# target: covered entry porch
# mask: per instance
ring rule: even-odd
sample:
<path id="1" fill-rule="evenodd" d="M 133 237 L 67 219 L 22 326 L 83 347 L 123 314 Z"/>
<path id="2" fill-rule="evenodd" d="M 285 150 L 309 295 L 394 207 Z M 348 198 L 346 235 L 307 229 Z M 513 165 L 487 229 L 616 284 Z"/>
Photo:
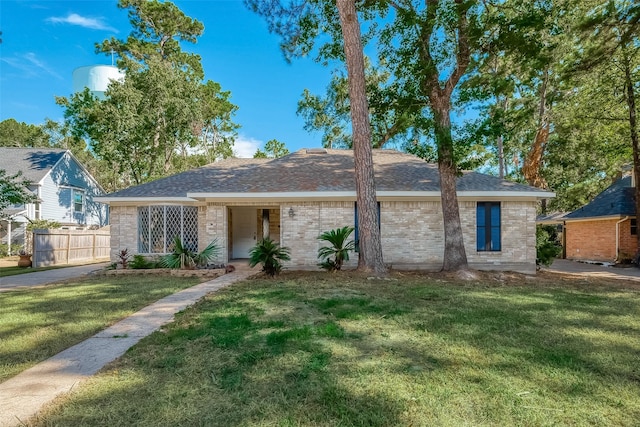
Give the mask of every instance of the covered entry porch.
<path id="1" fill-rule="evenodd" d="M 277 242 L 281 242 L 281 205 L 276 206 L 228 206 L 226 212 L 228 220 L 227 231 L 227 246 L 228 260 L 241 260 L 248 259 L 251 249 L 261 240 L 268 237 Z"/>

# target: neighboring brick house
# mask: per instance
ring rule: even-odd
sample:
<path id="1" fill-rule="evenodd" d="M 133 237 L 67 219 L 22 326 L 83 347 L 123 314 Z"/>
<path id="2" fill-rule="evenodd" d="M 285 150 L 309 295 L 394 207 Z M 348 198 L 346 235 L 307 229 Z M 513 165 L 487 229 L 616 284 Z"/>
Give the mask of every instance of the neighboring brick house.
<path id="1" fill-rule="evenodd" d="M 222 248 L 219 262 L 248 258 L 250 250 L 262 236 L 269 236 L 291 250 L 291 260 L 285 266 L 295 269 L 317 268 L 317 250 L 322 244 L 317 238 L 322 232 L 341 227 L 355 225 L 356 207 L 353 150 L 304 149 L 278 159 L 230 159 L 107 195 L 98 199 L 110 204 L 111 246 L 114 261 L 117 252 L 126 248 L 131 252 L 149 255 L 165 253 L 175 235 L 181 236 L 186 245 L 201 249 L 215 238 Z M 391 268 L 439 270 L 442 266 L 444 247 L 444 234 L 437 166 L 411 155 L 391 150 L 373 150 L 383 252 L 385 261 Z M 474 172 L 465 172 L 458 180 L 458 194 L 465 246 L 470 267 L 479 269 L 508 270 L 534 273 L 536 269 L 535 229 L 536 207 L 539 199 L 553 197 L 553 193 Z M 348 265 L 355 266 L 358 258 L 354 255 Z"/>
<path id="2" fill-rule="evenodd" d="M 567 259 L 586 261 L 613 262 L 627 261 L 633 258 L 637 251 L 637 221 L 636 217 L 634 187 L 635 183 L 632 176 L 628 174 L 620 178 L 586 205 L 564 216 L 565 232 L 565 250 Z"/>

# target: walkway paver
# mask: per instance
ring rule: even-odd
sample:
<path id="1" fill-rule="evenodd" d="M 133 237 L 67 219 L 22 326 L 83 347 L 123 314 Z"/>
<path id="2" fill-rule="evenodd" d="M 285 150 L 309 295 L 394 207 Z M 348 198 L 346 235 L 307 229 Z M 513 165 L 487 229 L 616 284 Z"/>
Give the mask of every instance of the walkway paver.
<path id="1" fill-rule="evenodd" d="M 35 414 L 44 405 L 62 393 L 69 392 L 78 383 L 94 374 L 108 363 L 118 358 L 141 339 L 173 320 L 175 314 L 193 304 L 208 293 L 216 291 L 233 283 L 247 278 L 257 272 L 250 270 L 240 270 L 197 285 L 166 297 L 126 318 L 101 332 L 0 384 L 0 426 L 7 427 L 19 425 Z"/>
<path id="2" fill-rule="evenodd" d="M 61 282 L 83 276 L 99 270 L 103 270 L 109 263 L 98 263 L 78 266 L 74 266 L 41 271 L 33 272 L 10 276 L 0 277 L 0 292 L 18 288 L 29 287 Z"/>

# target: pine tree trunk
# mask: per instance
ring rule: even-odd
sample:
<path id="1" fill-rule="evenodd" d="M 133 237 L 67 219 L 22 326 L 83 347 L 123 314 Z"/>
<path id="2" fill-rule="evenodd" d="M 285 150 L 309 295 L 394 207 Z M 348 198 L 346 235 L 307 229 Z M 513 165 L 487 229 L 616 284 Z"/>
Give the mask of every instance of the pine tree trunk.
<path id="1" fill-rule="evenodd" d="M 636 115 L 635 94 L 633 82 L 631 75 L 631 65 L 628 59 L 625 62 L 625 73 L 626 99 L 629 111 L 629 125 L 633 151 L 633 170 L 635 181 L 635 203 L 636 217 L 637 219 L 640 212 L 640 186 L 638 182 L 640 178 L 640 146 L 638 138 Z M 637 255 L 640 255 L 640 233 L 637 234 Z"/>
<path id="2" fill-rule="evenodd" d="M 371 142 L 371 135 L 364 69 L 364 57 L 360 38 L 361 34 L 354 0 L 336 0 L 336 4 L 339 13 L 344 42 L 344 47 L 347 67 L 351 110 L 356 188 L 358 208 L 359 246 L 359 255 L 358 270 L 366 272 L 371 271 L 377 274 L 386 274 L 386 268 L 383 262 L 376 197 Z"/>

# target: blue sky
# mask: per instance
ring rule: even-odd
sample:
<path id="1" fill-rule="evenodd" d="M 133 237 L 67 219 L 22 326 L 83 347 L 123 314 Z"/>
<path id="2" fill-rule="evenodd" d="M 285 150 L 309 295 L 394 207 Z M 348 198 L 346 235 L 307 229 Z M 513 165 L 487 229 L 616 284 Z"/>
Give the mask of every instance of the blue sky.
<path id="1" fill-rule="evenodd" d="M 274 138 L 284 142 L 290 151 L 321 145 L 321 134 L 305 132 L 302 119 L 296 115 L 297 103 L 305 87 L 317 94 L 323 94 L 330 77 L 330 69 L 307 58 L 295 60 L 290 64 L 286 63 L 279 49 L 279 38 L 268 33 L 265 21 L 245 8 L 241 0 L 183 0 L 174 2 L 185 14 L 202 22 L 206 29 L 197 44 L 184 44 L 183 49 L 200 54 L 207 79 L 221 83 L 223 90 L 231 91 L 231 101 L 239 107 L 235 120 L 241 127 L 235 149 L 238 156 L 249 157 L 267 141 Z M 72 91 L 72 71 L 78 67 L 97 64 L 111 65 L 111 57 L 95 54 L 94 44 L 114 36 L 124 40 L 131 31 L 126 11 L 117 8 L 117 0 L 54 1 L 46 0 L 0 0 L 0 27 L 2 42 L 0 46 L 0 121 L 11 118 L 31 124 L 42 124 L 45 119 L 62 120 L 64 110 L 54 103 L 54 96 L 69 96 Z"/>

